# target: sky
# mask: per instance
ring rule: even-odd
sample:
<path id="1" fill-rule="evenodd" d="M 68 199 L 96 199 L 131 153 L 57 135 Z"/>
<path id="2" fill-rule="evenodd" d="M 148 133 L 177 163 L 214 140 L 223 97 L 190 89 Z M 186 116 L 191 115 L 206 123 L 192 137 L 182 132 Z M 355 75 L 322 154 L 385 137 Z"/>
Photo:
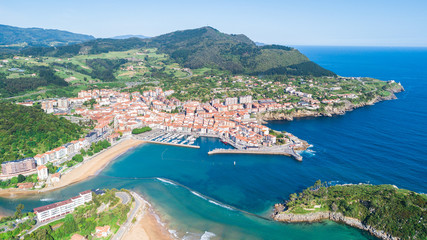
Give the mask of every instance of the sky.
<path id="1" fill-rule="evenodd" d="M 112 0 L 74 0 L 70 1 L 50 0 L 0 0 L 0 24 L 22 27 L 35 27 L 64 30 L 91 35 L 103 38 L 129 34 L 152 36 L 156 36 L 178 30 L 192 29 L 209 25 L 224 33 L 245 34 L 254 41 L 271 44 L 294 45 L 357 46 L 427 46 L 427 0 L 283 0 L 265 0 L 261 1 L 243 0 L 209 0 Z"/>

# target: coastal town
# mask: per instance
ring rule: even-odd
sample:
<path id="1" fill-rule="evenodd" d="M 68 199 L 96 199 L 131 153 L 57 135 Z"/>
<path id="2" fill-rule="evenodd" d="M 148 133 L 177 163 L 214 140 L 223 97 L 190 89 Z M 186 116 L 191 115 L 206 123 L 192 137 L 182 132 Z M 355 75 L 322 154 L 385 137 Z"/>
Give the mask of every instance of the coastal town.
<path id="1" fill-rule="evenodd" d="M 293 156 L 298 160 L 302 160 L 300 156 L 295 150 L 303 150 L 307 148 L 307 143 L 299 139 L 290 133 L 280 134 L 280 143 L 277 139 L 278 135 L 267 127 L 258 123 L 256 118 L 251 117 L 254 113 L 263 112 L 285 106 L 275 103 L 272 99 L 253 101 L 251 96 L 244 96 L 237 98 L 214 99 L 209 103 L 203 103 L 196 101 L 182 102 L 174 98 L 168 99 L 174 90 L 163 91 L 160 87 L 151 90 L 141 92 L 123 92 L 106 89 L 100 89 L 79 92 L 78 97 L 46 100 L 41 101 L 41 108 L 47 113 L 63 116 L 69 116 L 71 121 L 91 121 L 95 123 L 93 130 L 84 137 L 70 142 L 47 152 L 38 154 L 33 157 L 2 163 L 2 179 L 8 179 L 21 175 L 28 176 L 37 173 L 38 183 L 18 183 L 17 188 L 22 189 L 39 189 L 45 186 L 53 185 L 60 180 L 61 174 L 67 171 L 66 163 L 95 143 L 102 141 L 108 141 L 109 145 L 114 144 L 120 139 L 133 137 L 153 143 L 173 144 L 177 142 L 178 137 L 188 137 L 177 146 L 193 146 L 195 138 L 203 136 L 220 138 L 223 143 L 232 145 L 241 153 L 278 154 Z M 144 127 L 156 130 L 156 134 L 144 135 L 135 135 L 131 133 Z M 52 164 L 59 167 L 57 172 L 49 174 L 47 164 Z M 217 148 L 209 154 L 220 153 L 232 153 L 232 149 L 222 152 Z M 35 102 L 23 102 L 18 104 L 31 107 Z M 165 136 L 170 136 L 167 140 Z"/>
<path id="2" fill-rule="evenodd" d="M 425 172 L 422 143 L 425 137 L 423 98 L 423 50 L 414 34 L 399 38 L 399 25 L 386 19 L 396 10 L 418 17 L 418 8 L 406 3 L 406 10 L 388 8 L 380 14 L 363 18 L 351 17 L 353 6 L 323 3 L 312 9 L 306 4 L 277 3 L 273 4 L 204 4 L 173 4 L 173 13 L 181 13 L 178 18 L 160 4 L 118 2 L 113 8 L 90 3 L 78 4 L 27 4 L 25 8 L 13 1 L 4 1 L 4 24 L 0 24 L 0 239 L 46 240 L 139 239 L 143 240 L 200 239 L 370 239 L 374 237 L 388 240 L 405 239 L 427 239 Z M 200 25 L 200 17 L 200 12 L 209 25 L 188 30 L 184 14 L 194 26 Z M 398 100 L 371 106 L 382 101 L 397 99 L 395 93 L 405 91 L 400 81 L 410 90 Z M 413 20 L 403 14 L 399 19 L 403 30 Z M 309 19 L 326 10 L 336 17 Z M 216 14 L 203 14 L 216 9 L 223 9 L 220 22 Z M 269 5 L 286 10 L 286 14 L 275 14 Z M 378 6 L 357 3 L 365 9 L 378 10 Z M 376 34 L 368 36 L 359 29 L 369 30 L 370 25 Z M 36 24 L 30 27 L 4 25 L 14 23 L 20 25 Z M 327 220 L 326 224 L 304 224 Z M 143 9 L 145 14 L 128 14 Z M 302 11 L 306 20 L 301 22 Z"/>
<path id="3" fill-rule="evenodd" d="M 39 106 L 44 112 L 86 127 L 86 133 L 81 137 L 43 153 L 38 153 L 32 157 L 3 162 L 0 177 L 3 182 L 17 182 L 14 189 L 3 189 L 11 196 L 17 193 L 41 192 L 54 190 L 85 179 L 117 156 L 131 147 L 144 143 L 163 144 L 181 147 L 200 148 L 195 141 L 200 137 L 211 137 L 219 139 L 223 144 L 233 146 L 226 149 L 212 149 L 206 154 L 248 154 L 285 155 L 301 161 L 303 157 L 298 153 L 310 147 L 308 143 L 288 132 L 277 132 L 263 125 L 269 114 L 302 112 L 318 113 L 320 109 L 344 104 L 364 96 L 355 94 L 326 94 L 322 99 L 295 85 L 276 83 L 275 87 L 281 88 L 282 94 L 280 98 L 264 98 L 256 99 L 251 95 L 242 95 L 234 97 L 215 98 L 207 102 L 196 100 L 179 100 L 174 89 L 164 90 L 159 87 L 142 87 L 133 85 L 119 89 L 91 89 L 78 92 L 77 97 L 44 99 L 36 101 L 29 100 L 16 103 L 24 107 Z M 36 208 L 32 211 L 37 223 L 28 234 L 49 222 L 56 221 L 72 213 L 76 208 L 92 201 L 92 191 L 86 191 L 70 199 Z M 110 226 L 97 226 L 94 232 L 94 237 L 111 237 Z M 115 154 L 108 153 L 108 148 L 126 145 Z M 249 84 L 258 79 L 235 76 L 236 81 L 243 79 Z M 94 171 L 81 173 L 84 165 Z M 339 91 L 335 88 L 328 91 Z M 388 85 L 396 85 L 394 81 Z M 76 239 L 82 235 L 76 234 Z M 82 174 L 75 176 L 77 172 Z"/>
<path id="4" fill-rule="evenodd" d="M 144 142 L 166 144 L 185 147 L 199 147 L 194 143 L 198 137 L 212 137 L 220 139 L 224 144 L 231 145 L 235 149 L 213 149 L 207 154 L 270 154 L 290 156 L 301 162 L 302 158 L 298 151 L 305 150 L 311 145 L 290 133 L 274 131 L 263 125 L 264 121 L 278 115 L 304 114 L 301 116 L 318 116 L 322 111 L 344 107 L 344 111 L 353 109 L 351 103 L 361 98 L 366 98 L 365 94 L 347 93 L 339 95 L 346 82 L 355 81 L 364 84 L 370 80 L 362 78 L 342 78 L 337 86 L 328 88 L 328 92 L 317 91 L 313 94 L 311 90 L 305 90 L 308 83 L 310 87 L 328 86 L 319 79 L 291 79 L 288 84 L 276 82 L 261 82 L 257 77 L 234 76 L 232 83 L 238 84 L 243 83 L 249 90 L 260 84 L 274 92 L 281 91 L 280 98 L 260 98 L 256 100 L 254 96 L 241 94 L 235 97 L 214 98 L 207 102 L 196 100 L 179 100 L 174 89 L 165 90 L 159 87 L 151 87 L 131 86 L 119 89 L 96 89 L 79 91 L 77 97 L 47 99 L 35 101 L 29 100 L 16 103 L 23 106 L 31 106 L 38 104 L 46 113 L 63 117 L 75 123 L 90 125 L 90 132 L 80 138 L 35 156 L 2 163 L 1 180 L 11 179 L 20 175 L 27 176 L 37 176 L 37 181 L 19 182 L 16 186 L 20 189 L 38 189 L 54 185 L 60 181 L 61 175 L 72 170 L 73 165 L 80 165 L 83 159 L 90 159 L 90 155 L 84 158 L 84 153 L 97 144 L 104 145 L 100 150 L 115 144 L 121 139 L 133 138 Z M 401 85 L 389 80 L 386 90 L 390 97 L 394 97 L 393 92 L 402 90 Z M 142 133 L 154 129 L 150 134 Z M 212 92 L 220 93 L 218 88 Z"/>

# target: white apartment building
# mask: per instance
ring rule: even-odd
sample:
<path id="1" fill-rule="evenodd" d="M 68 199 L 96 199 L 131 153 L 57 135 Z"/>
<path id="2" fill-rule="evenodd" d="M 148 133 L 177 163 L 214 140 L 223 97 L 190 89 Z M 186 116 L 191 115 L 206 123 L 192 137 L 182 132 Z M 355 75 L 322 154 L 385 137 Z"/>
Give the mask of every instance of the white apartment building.
<path id="1" fill-rule="evenodd" d="M 37 167 L 37 172 L 39 181 L 40 180 L 46 180 L 48 177 L 48 170 L 46 166 L 42 165 L 41 165 Z"/>
<path id="2" fill-rule="evenodd" d="M 57 217 L 65 215 L 74 211 L 75 208 L 84 204 L 92 200 L 92 190 L 88 190 L 83 192 L 79 193 L 79 195 L 64 201 L 55 203 L 48 205 L 36 208 L 34 208 L 34 212 L 36 215 L 39 222 L 47 221 Z"/>

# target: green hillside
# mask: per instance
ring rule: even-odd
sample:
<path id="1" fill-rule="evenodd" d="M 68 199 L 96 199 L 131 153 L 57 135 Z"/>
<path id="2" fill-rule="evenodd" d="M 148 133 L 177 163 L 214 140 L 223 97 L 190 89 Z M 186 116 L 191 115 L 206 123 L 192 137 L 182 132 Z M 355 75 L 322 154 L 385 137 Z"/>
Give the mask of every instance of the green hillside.
<path id="1" fill-rule="evenodd" d="M 43 153 L 47 151 L 79 138 L 84 132 L 82 128 L 78 125 L 70 122 L 66 119 L 44 113 L 41 109 L 34 107 L 27 107 L 9 103 L 0 103 L 0 162 L 9 161 L 27 157 L 31 157 L 39 153 Z"/>
<path id="2" fill-rule="evenodd" d="M 324 69 L 311 61 L 297 50 L 289 47 L 277 45 L 271 45 L 257 46 L 254 42 L 244 35 L 225 34 L 211 27 L 204 27 L 197 29 L 178 31 L 147 39 L 134 38 L 124 39 L 98 39 L 91 41 L 78 44 L 59 47 L 55 48 L 37 47 L 29 48 L 22 51 L 23 55 L 62 57 L 70 57 L 78 55 L 106 53 L 112 51 L 125 51 L 138 48 L 156 48 L 161 53 L 167 54 L 175 61 L 185 67 L 193 69 L 198 69 L 206 67 L 229 71 L 232 73 L 257 75 L 264 74 L 308 75 L 317 76 L 331 76 L 336 75 L 332 72 Z"/>
<path id="3" fill-rule="evenodd" d="M 318 181 L 315 185 L 306 189 L 298 194 L 295 193 L 290 195 L 290 199 L 286 202 L 285 206 L 286 211 L 281 214 L 307 214 L 324 211 L 337 212 L 342 213 L 344 216 L 354 218 L 359 220 L 364 224 L 371 226 L 378 230 L 382 230 L 392 235 L 401 239 L 426 239 L 427 235 L 427 198 L 425 194 L 420 194 L 404 189 L 399 189 L 391 185 L 339 185 L 327 187 L 325 183 Z"/>
<path id="4" fill-rule="evenodd" d="M 57 46 L 69 44 L 73 44 L 95 39 L 91 35 L 78 34 L 66 31 L 56 30 L 52 29 L 32 28 L 22 28 L 5 25 L 0 25 L 0 46 L 5 47 L 14 47 L 37 46 Z"/>

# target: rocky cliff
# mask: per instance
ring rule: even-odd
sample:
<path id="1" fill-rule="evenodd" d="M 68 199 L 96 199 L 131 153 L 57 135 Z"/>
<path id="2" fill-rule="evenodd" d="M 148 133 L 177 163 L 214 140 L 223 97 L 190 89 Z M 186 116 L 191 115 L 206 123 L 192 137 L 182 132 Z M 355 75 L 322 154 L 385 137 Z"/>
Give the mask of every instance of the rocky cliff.
<path id="1" fill-rule="evenodd" d="M 401 238 L 394 237 L 387 233 L 383 231 L 375 229 L 371 226 L 363 224 L 360 220 L 353 218 L 344 216 L 343 214 L 336 212 L 319 212 L 304 214 L 295 214 L 283 212 L 284 208 L 283 204 L 276 204 L 272 216 L 273 219 L 277 221 L 293 223 L 306 222 L 316 222 L 329 219 L 336 222 L 340 222 L 359 229 L 367 231 L 371 234 L 381 239 L 388 240 L 397 240 Z"/>

